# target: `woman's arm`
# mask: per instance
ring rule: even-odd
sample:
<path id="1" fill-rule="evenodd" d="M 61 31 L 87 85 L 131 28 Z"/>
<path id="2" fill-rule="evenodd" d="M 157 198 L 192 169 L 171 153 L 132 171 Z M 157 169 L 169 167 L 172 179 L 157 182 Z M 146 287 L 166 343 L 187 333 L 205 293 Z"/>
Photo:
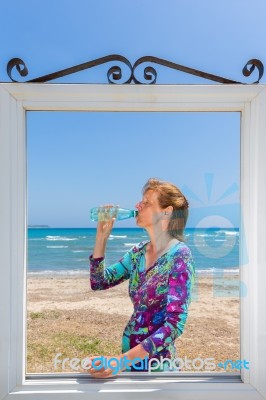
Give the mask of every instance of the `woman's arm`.
<path id="1" fill-rule="evenodd" d="M 105 269 L 105 253 L 107 241 L 112 229 L 115 219 L 110 217 L 110 212 L 108 215 L 108 211 L 113 205 L 107 205 L 102 207 L 105 213 L 99 214 L 99 219 L 97 227 L 95 247 L 93 253 L 89 258 L 90 264 L 90 282 L 92 290 L 104 290 L 112 287 L 130 278 L 131 262 L 130 251 L 117 263 Z"/>
<path id="2" fill-rule="evenodd" d="M 182 252 L 174 260 L 174 264 L 169 276 L 169 284 L 167 298 L 166 312 L 164 322 L 164 324 L 140 343 L 149 354 L 151 357 L 156 353 L 161 350 L 172 342 L 183 333 L 184 328 L 187 318 L 188 308 L 191 301 L 191 293 L 194 281 L 194 263 L 188 246 L 181 249 Z"/>
<path id="3" fill-rule="evenodd" d="M 107 206 L 103 206 L 103 210 L 105 210 L 105 212 L 99 213 L 99 220 L 97 226 L 96 236 L 96 240 L 94 249 L 93 253 L 93 257 L 96 258 L 104 257 L 106 248 L 107 241 L 109 237 L 115 221 L 115 218 L 110 217 L 110 213 L 108 210 L 113 206 L 111 205 L 105 205 Z"/>
<path id="4" fill-rule="evenodd" d="M 129 279 L 131 271 L 131 251 L 128 251 L 119 262 L 105 268 L 105 262 L 104 257 L 94 258 L 92 254 L 89 259 L 90 261 L 90 282 L 92 290 L 104 290 L 110 288 L 119 284 L 128 279 Z"/>
<path id="5" fill-rule="evenodd" d="M 93 252 L 93 258 L 99 258 L 104 257 L 106 250 L 106 246 L 108 238 L 109 237 L 101 237 L 96 236 L 96 240 L 95 245 Z"/>

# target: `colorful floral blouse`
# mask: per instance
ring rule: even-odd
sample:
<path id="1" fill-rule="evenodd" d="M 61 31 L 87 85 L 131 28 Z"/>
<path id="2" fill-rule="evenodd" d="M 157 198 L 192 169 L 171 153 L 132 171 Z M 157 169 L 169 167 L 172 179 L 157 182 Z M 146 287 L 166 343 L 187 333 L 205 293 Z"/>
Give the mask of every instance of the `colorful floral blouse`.
<path id="1" fill-rule="evenodd" d="M 104 258 L 94 258 L 90 255 L 90 281 L 92 290 L 103 290 L 116 286 L 129 278 L 129 295 L 134 307 L 134 311 L 124 330 L 122 340 L 122 353 L 126 352 L 140 343 L 149 354 L 148 359 L 155 358 L 159 360 L 161 356 L 172 360 L 178 357 L 174 340 L 182 334 L 187 318 L 188 308 L 191 301 L 191 292 L 194 281 L 195 268 L 190 249 L 182 242 L 177 242 L 151 266 L 146 270 L 145 257 L 146 246 L 149 240 L 136 245 L 122 257 L 120 261 L 106 268 Z M 169 371 L 169 362 L 166 362 L 161 371 Z M 130 371 L 140 371 L 131 365 Z M 178 367 L 173 369 L 178 370 Z"/>

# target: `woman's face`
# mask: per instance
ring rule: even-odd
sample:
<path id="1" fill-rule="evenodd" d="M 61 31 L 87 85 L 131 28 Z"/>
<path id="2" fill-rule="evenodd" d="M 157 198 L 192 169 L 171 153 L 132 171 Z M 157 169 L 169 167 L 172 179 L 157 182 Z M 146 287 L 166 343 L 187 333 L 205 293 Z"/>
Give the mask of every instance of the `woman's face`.
<path id="1" fill-rule="evenodd" d="M 157 191 L 149 190 L 143 195 L 143 199 L 134 206 L 138 209 L 138 214 L 136 218 L 136 224 L 140 226 L 141 227 L 145 228 L 153 226 L 160 221 L 161 221 L 163 210 L 160 206 L 158 200 L 158 195 Z"/>

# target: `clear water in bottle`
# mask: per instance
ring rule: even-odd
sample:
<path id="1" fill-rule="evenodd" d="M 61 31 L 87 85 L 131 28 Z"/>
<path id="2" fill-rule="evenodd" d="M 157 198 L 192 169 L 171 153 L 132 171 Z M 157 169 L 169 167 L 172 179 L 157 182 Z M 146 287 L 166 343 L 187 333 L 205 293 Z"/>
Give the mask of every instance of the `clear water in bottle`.
<path id="1" fill-rule="evenodd" d="M 107 220 L 111 218 L 115 218 L 118 220 L 122 220 L 134 217 L 136 217 L 136 216 L 138 212 L 137 210 L 133 210 L 121 208 L 115 206 L 113 207 L 95 207 L 90 210 L 90 217 L 92 221 L 102 221 Z"/>

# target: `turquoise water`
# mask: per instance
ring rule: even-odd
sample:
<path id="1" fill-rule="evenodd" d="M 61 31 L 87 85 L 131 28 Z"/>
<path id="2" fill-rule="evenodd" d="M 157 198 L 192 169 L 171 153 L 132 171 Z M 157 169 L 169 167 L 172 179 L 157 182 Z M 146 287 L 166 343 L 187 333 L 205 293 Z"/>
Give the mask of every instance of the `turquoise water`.
<path id="1" fill-rule="evenodd" d="M 28 228 L 28 275 L 69 275 L 88 274 L 89 270 L 88 256 L 92 253 L 94 247 L 96 230 L 95 228 Z M 211 274 L 216 273 L 221 274 L 226 271 L 231 274 L 238 274 L 239 270 L 239 233 L 238 229 L 218 228 L 199 229 L 189 228 L 185 230 L 185 236 L 186 244 L 190 247 L 195 261 L 196 271 L 201 274 Z M 149 239 L 145 230 L 140 228 L 114 228 L 107 243 L 106 264 L 109 265 L 116 262 L 136 243 Z"/>

